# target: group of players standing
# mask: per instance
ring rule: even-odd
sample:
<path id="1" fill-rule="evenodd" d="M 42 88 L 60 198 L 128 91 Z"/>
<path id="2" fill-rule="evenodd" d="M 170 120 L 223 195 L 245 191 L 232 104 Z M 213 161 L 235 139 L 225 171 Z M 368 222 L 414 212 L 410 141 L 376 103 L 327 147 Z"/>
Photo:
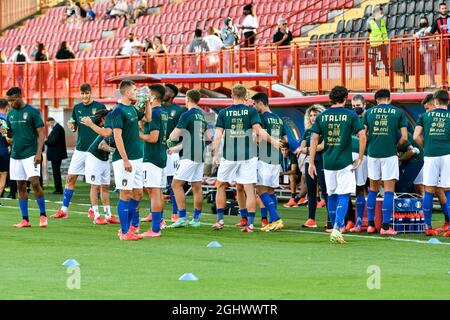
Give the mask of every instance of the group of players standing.
<path id="1" fill-rule="evenodd" d="M 119 239 L 130 241 L 161 236 L 161 229 L 165 227 L 163 190 L 166 186 L 167 172 L 173 169 L 173 203 L 172 227 L 199 227 L 203 201 L 202 184 L 207 125 L 204 115 L 198 105 L 201 98 L 200 90 L 191 90 L 186 93 L 186 110 L 172 103 L 179 90 L 174 86 L 156 84 L 149 87 L 149 100 L 139 105 L 136 86 L 132 81 L 122 81 L 120 85 L 121 100 L 113 110 L 109 111 L 101 104 L 92 100 L 90 85 L 84 84 L 80 87 L 82 102 L 74 107 L 68 126 L 74 131 L 78 130 L 77 146 L 71 160 L 61 209 L 51 218 L 68 218 L 68 209 L 78 175 L 84 175 L 87 183 L 91 184 L 91 208 L 89 214 L 95 224 L 120 223 Z M 399 177 L 398 151 L 408 146 L 407 120 L 402 110 L 390 104 L 390 92 L 384 89 L 377 91 L 375 95 L 377 106 L 357 112 L 345 108 L 348 92 L 346 88 L 337 86 L 329 94 L 332 107 L 316 115 L 307 149 L 309 155 L 308 174 L 314 181 L 322 170 L 326 185 L 328 218 L 332 226 L 330 240 L 336 243 L 345 243 L 342 232 L 351 194 L 357 190 L 357 222 L 353 232 L 361 232 L 361 223 L 365 205 L 364 186 L 368 177 L 370 182 L 367 203 L 369 233 L 376 233 L 374 221 L 377 194 L 382 183 L 384 190 L 382 235 L 396 235 L 390 224 L 393 209 L 395 185 Z M 259 93 L 252 97 L 254 107 L 247 105 L 248 93 L 244 86 L 238 84 L 232 88 L 233 105 L 220 111 L 217 118 L 213 144 L 213 162 L 218 165 L 216 201 L 217 221 L 212 227 L 216 231 L 223 228 L 227 186 L 235 182 L 242 221 L 243 232 L 254 232 L 257 193 L 269 219 L 260 229 L 267 232 L 280 230 L 285 226 L 278 213 L 275 190 L 279 185 L 282 155 L 279 149 L 288 143 L 282 119 L 270 110 L 267 94 Z M 19 88 L 11 88 L 7 94 L 13 109 L 8 115 L 7 122 L 12 140 L 11 178 L 18 181 L 22 221 L 14 227 L 29 227 L 26 181 L 30 180 L 41 212 L 40 227 L 48 226 L 43 195 L 38 181 L 43 139 L 43 123 L 38 111 L 23 102 Z M 433 95 L 431 110 L 420 116 L 414 134 L 414 142 L 424 150 L 423 183 L 426 189 L 423 204 L 427 235 L 437 235 L 437 230 L 431 227 L 431 215 L 434 193 L 439 189 L 450 197 L 450 113 L 447 109 L 449 96 L 447 91 L 439 90 Z M 117 208 L 119 220 L 112 215 L 109 202 L 110 166 L 108 160 L 111 152 L 116 188 L 121 191 Z M 150 215 L 142 220 L 152 222 L 152 229 L 140 234 L 138 211 L 144 190 L 151 202 Z M 188 222 L 183 185 L 187 182 L 191 183 L 194 197 L 193 219 Z M 101 218 L 98 207 L 100 193 L 106 219 Z M 317 153 L 322 153 L 323 167 L 316 167 Z M 181 157 L 174 171 L 174 155 L 179 153 Z M 357 136 L 357 146 L 352 155 L 352 141 Z"/>

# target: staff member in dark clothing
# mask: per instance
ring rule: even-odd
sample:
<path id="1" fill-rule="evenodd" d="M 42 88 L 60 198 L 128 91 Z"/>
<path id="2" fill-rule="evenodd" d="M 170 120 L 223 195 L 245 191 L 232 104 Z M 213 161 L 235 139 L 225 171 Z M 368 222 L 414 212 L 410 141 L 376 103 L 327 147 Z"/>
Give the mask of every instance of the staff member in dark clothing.
<path id="1" fill-rule="evenodd" d="M 67 152 L 65 138 L 65 132 L 63 127 L 54 120 L 56 119 L 50 117 L 46 120 L 48 128 L 52 130 L 51 131 L 45 143 L 47 147 L 47 158 L 50 162 L 51 160 L 55 188 L 54 194 L 63 194 L 61 175 L 61 164 L 62 160 L 67 158 Z"/>
<path id="2" fill-rule="evenodd" d="M 6 139 L 7 132 L 8 130 L 7 126 L 6 121 L 8 110 L 9 105 L 7 99 L 0 99 L 0 129 L 1 133 L 0 138 L 0 195 L 3 194 L 4 189 L 6 185 L 6 182 L 9 170 L 9 158 L 10 160 L 9 151 L 9 145 Z"/>
<path id="3" fill-rule="evenodd" d="M 273 37 L 273 42 L 275 46 L 281 47 L 279 51 L 280 65 L 280 69 L 282 75 L 286 67 L 288 72 L 287 79 L 287 84 L 291 84 L 290 83 L 292 76 L 292 55 L 290 47 L 293 37 L 291 32 L 288 28 L 286 19 L 282 18 L 278 19 L 278 24 L 279 28 Z"/>

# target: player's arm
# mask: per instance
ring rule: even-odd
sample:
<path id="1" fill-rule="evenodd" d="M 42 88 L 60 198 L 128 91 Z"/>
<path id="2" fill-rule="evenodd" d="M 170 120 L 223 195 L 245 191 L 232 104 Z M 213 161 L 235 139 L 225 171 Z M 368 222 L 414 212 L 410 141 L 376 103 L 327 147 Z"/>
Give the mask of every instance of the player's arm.
<path id="1" fill-rule="evenodd" d="M 323 143 L 318 144 L 316 151 L 318 152 L 322 152 L 324 149 L 324 141 L 321 142 Z"/>
<path id="2" fill-rule="evenodd" d="M 213 162 L 217 164 L 218 164 L 219 148 L 222 138 L 224 131 L 224 129 L 220 127 L 216 127 L 215 132 L 212 150 L 213 158 L 214 159 Z"/>
<path id="3" fill-rule="evenodd" d="M 158 142 L 159 136 L 160 131 L 158 130 L 153 130 L 148 134 L 140 133 L 139 137 L 144 141 L 148 143 L 154 143 Z"/>
<path id="4" fill-rule="evenodd" d="M 285 172 L 281 172 L 280 175 L 295 175 L 297 171 L 298 167 L 298 164 L 294 163 L 296 164 L 291 164 L 290 170 Z"/>
<path id="5" fill-rule="evenodd" d="M 415 154 L 415 152 L 413 150 L 413 146 L 410 145 L 407 149 L 399 159 L 400 162 L 405 162 L 411 159 Z"/>
<path id="6" fill-rule="evenodd" d="M 178 153 L 183 149 L 183 145 L 184 144 L 180 143 L 178 144 L 173 147 L 168 149 L 167 152 L 170 155 L 174 153 Z"/>
<path id="7" fill-rule="evenodd" d="M 413 136 L 414 141 L 420 146 L 423 148 L 424 148 L 423 131 L 423 127 L 419 125 L 416 125 L 415 130 Z"/>
<path id="8" fill-rule="evenodd" d="M 36 129 L 38 136 L 38 144 L 35 157 L 34 162 L 35 165 L 40 164 L 42 160 L 42 151 L 44 144 L 45 138 L 44 131 L 44 127 L 38 127 Z"/>
<path id="9" fill-rule="evenodd" d="M 403 145 L 408 141 L 408 134 L 407 127 L 402 127 L 400 128 L 401 136 L 399 140 L 397 145 L 397 149 L 400 150 Z"/>
<path id="10" fill-rule="evenodd" d="M 275 139 L 272 139 L 271 135 L 268 134 L 266 130 L 263 129 L 259 123 L 257 123 L 252 126 L 253 131 L 256 135 L 258 139 L 258 141 L 264 140 L 271 144 L 273 144 L 271 145 L 277 149 L 281 148 L 280 147 L 280 141 Z"/>
<path id="11" fill-rule="evenodd" d="M 317 133 L 313 132 L 312 133 L 311 137 L 310 156 L 310 162 L 308 172 L 308 173 L 314 180 L 314 175 L 317 175 L 317 173 L 314 160 L 317 151 L 317 147 L 319 143 L 319 136 Z"/>
<path id="12" fill-rule="evenodd" d="M 151 105 L 149 101 L 148 100 L 145 104 L 145 110 L 144 117 L 141 119 L 145 122 L 151 122 L 152 118 L 152 109 Z"/>
<path id="13" fill-rule="evenodd" d="M 366 129 L 363 129 L 358 132 L 359 144 L 359 156 L 357 160 L 355 160 L 353 165 L 352 170 L 356 170 L 360 165 L 362 163 L 367 142 Z"/>
<path id="14" fill-rule="evenodd" d="M 101 136 L 106 138 L 112 134 L 112 129 L 98 126 L 94 123 L 90 117 L 85 117 L 81 118 L 81 124 L 82 124 L 88 127 L 96 133 Z"/>
<path id="15" fill-rule="evenodd" d="M 124 167 L 126 171 L 130 172 L 132 171 L 132 167 L 130 162 L 129 161 L 124 145 L 122 137 L 122 128 L 114 128 L 113 131 L 115 141 L 117 149 L 124 163 Z"/>
<path id="16" fill-rule="evenodd" d="M 181 129 L 177 128 L 175 128 L 169 136 L 169 140 L 172 141 L 178 141 L 179 138 L 181 134 Z"/>
<path id="17" fill-rule="evenodd" d="M 115 149 L 108 144 L 105 140 L 102 140 L 98 146 L 97 148 L 103 151 L 110 153 L 114 152 Z"/>

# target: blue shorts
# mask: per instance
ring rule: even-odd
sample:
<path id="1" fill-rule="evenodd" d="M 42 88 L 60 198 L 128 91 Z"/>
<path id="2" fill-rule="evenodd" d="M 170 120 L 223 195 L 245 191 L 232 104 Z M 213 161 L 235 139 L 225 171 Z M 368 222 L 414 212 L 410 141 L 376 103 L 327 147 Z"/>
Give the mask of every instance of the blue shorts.
<path id="1" fill-rule="evenodd" d="M 405 193 L 409 193 L 414 192 L 414 181 L 420 172 L 423 166 L 424 162 L 422 160 L 417 162 L 402 164 L 399 169 L 399 179 L 396 185 L 396 192 Z"/>
<path id="2" fill-rule="evenodd" d="M 10 154 L 9 156 L 8 149 L 6 148 L 0 148 L 0 172 L 8 172 L 9 170 Z"/>

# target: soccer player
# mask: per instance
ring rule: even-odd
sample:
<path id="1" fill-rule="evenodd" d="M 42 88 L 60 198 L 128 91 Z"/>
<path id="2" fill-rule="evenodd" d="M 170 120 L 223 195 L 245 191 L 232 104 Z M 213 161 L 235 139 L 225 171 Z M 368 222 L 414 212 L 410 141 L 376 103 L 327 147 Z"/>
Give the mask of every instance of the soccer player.
<path id="1" fill-rule="evenodd" d="M 200 227 L 200 219 L 202 212 L 203 199 L 202 184 L 204 165 L 205 135 L 207 124 L 203 111 L 197 106 L 201 98 L 201 94 L 199 90 L 189 90 L 186 94 L 186 104 L 188 111 L 183 113 L 180 118 L 176 127 L 169 136 L 169 141 L 177 141 L 181 135 L 183 137 L 182 144 L 183 154 L 174 175 L 172 186 L 178 206 L 179 219 L 175 223 L 169 226 L 174 228 L 187 226 Z M 186 218 L 186 205 L 184 189 L 184 184 L 187 182 L 191 183 L 194 201 L 194 217 L 189 223 Z"/>
<path id="2" fill-rule="evenodd" d="M 226 202 L 226 187 L 228 183 L 236 182 L 237 185 L 242 185 L 245 191 L 246 197 L 246 208 L 248 212 L 248 219 L 247 226 L 241 231 L 246 232 L 254 232 L 253 226 L 256 208 L 255 185 L 257 181 L 257 157 L 256 144 L 252 139 L 253 134 L 264 140 L 272 143 L 275 147 L 279 147 L 279 141 L 270 139 L 272 138 L 261 127 L 261 120 L 256 110 L 249 106 L 245 105 L 247 98 L 247 91 L 245 87 L 241 85 L 235 85 L 232 89 L 232 94 L 233 104 L 227 108 L 220 111 L 217 117 L 215 135 L 213 145 L 213 162 L 219 165 L 217 177 L 216 208 L 217 206 L 217 222 L 211 227 L 215 230 L 221 230 L 224 226 L 223 216 Z M 219 146 L 224 136 L 223 156 L 219 161 Z"/>
<path id="3" fill-rule="evenodd" d="M 320 184 L 321 198 L 326 200 L 326 187 L 323 166 L 323 161 L 322 156 L 324 145 L 323 138 L 320 136 L 319 144 L 316 151 L 316 156 L 315 163 L 318 175 L 314 180 L 308 174 L 306 177 L 306 181 L 308 193 L 308 220 L 301 226 L 307 228 L 318 228 L 315 220 L 317 205 L 318 207 L 317 198 L 317 188 Z M 313 105 L 306 110 L 305 115 L 305 132 L 300 146 L 295 153 L 298 154 L 302 153 L 307 156 L 305 160 L 306 164 L 306 171 L 309 169 L 309 159 L 311 135 L 311 129 L 315 122 L 318 115 L 326 109 L 320 105 Z"/>
<path id="4" fill-rule="evenodd" d="M 130 228 L 131 222 L 137 213 L 137 209 L 142 198 L 143 176 L 142 164 L 143 160 L 143 145 L 142 141 L 139 137 L 139 128 L 138 121 L 142 119 L 148 123 L 151 119 L 151 108 L 146 104 L 145 109 L 145 113 L 136 109 L 133 105 L 137 100 L 136 86 L 133 81 L 126 80 L 122 80 L 119 87 L 121 95 L 121 100 L 114 109 L 112 114 L 113 124 L 113 134 L 116 147 L 112 157 L 116 188 L 120 190 L 120 198 L 117 207 L 121 228 L 118 235 L 120 240 L 133 241 L 143 238 L 139 235 L 135 234 L 133 229 Z"/>
<path id="5" fill-rule="evenodd" d="M 434 93 L 434 104 L 435 108 L 419 116 L 414 135 L 414 141 L 424 148 L 424 167 L 423 174 L 425 189 L 425 195 L 423 201 L 423 208 L 426 228 L 425 233 L 428 236 L 436 236 L 438 231 L 432 228 L 432 220 L 433 196 L 437 188 L 442 188 L 448 200 L 450 196 L 450 113 L 447 108 L 449 103 L 449 93 L 445 90 L 439 90 Z M 450 230 L 448 229 L 443 236 L 450 237 Z M 449 212 L 449 203 L 447 200 L 447 212 Z"/>
<path id="6" fill-rule="evenodd" d="M 386 235 L 393 235 L 397 234 L 390 225 L 390 221 L 394 208 L 394 195 L 396 182 L 399 178 L 399 168 L 397 152 L 407 141 L 407 120 L 402 110 L 391 104 L 389 89 L 380 89 L 375 94 L 376 106 L 366 111 L 363 117 L 363 123 L 367 130 L 368 142 L 368 175 L 370 183 L 367 202 L 368 220 L 368 233 L 376 233 L 374 220 L 376 204 L 376 199 L 381 183 L 383 183 L 384 191 L 384 197 L 382 206 L 383 224 L 379 234 Z M 400 130 L 400 137 L 398 140 L 398 133 Z"/>
<path id="7" fill-rule="evenodd" d="M 19 204 L 22 216 L 21 222 L 13 226 L 18 228 L 31 227 L 28 214 L 28 204 L 27 181 L 30 181 L 40 212 L 40 227 L 44 228 L 48 226 L 45 203 L 44 194 L 39 181 L 40 173 L 40 164 L 42 160 L 42 150 L 44 142 L 44 124 L 41 116 L 38 110 L 27 104 L 22 98 L 22 90 L 16 86 L 8 90 L 6 94 L 12 109 L 8 114 L 6 122 L 8 127 L 8 133 L 12 140 L 10 168 L 10 178 L 17 181 L 19 193 Z"/>
<path id="8" fill-rule="evenodd" d="M 62 205 L 59 211 L 50 218 L 68 218 L 68 208 L 73 195 L 78 176 L 85 174 L 85 165 L 88 152 L 87 151 L 98 135 L 90 128 L 82 123 L 81 120 L 84 117 L 88 117 L 93 118 L 96 112 L 100 110 L 106 109 L 105 105 L 93 100 L 91 96 L 92 89 L 90 85 L 84 82 L 80 87 L 80 95 L 82 102 L 73 107 L 71 118 L 68 122 L 68 127 L 74 132 L 78 131 L 76 147 L 71 159 L 65 188 L 63 194 Z"/>
<path id="9" fill-rule="evenodd" d="M 105 138 L 103 136 L 99 135 L 88 149 L 88 154 L 86 158 L 86 162 L 85 175 L 86 183 L 91 184 L 90 197 L 92 207 L 94 215 L 92 217 L 94 224 L 104 225 L 109 223 L 114 224 L 119 224 L 119 220 L 111 214 L 109 194 L 110 176 L 109 154 L 114 152 L 114 140 L 112 134 Z M 94 124 L 100 127 L 107 126 L 112 133 L 111 124 L 110 110 L 103 109 L 95 113 L 94 120 Z M 106 219 L 102 219 L 99 213 L 98 202 L 98 194 L 100 193 Z"/>
<path id="10" fill-rule="evenodd" d="M 168 115 L 167 132 L 167 137 L 171 134 L 176 127 L 181 116 L 187 109 L 182 107 L 174 102 L 175 97 L 178 95 L 178 88 L 174 85 L 169 83 L 165 85 L 165 93 L 163 103 L 164 108 Z M 178 212 L 177 203 L 172 186 L 173 177 L 180 158 L 179 153 L 173 152 L 167 156 L 167 163 L 165 171 L 167 177 L 171 201 L 172 207 L 172 212 L 171 221 L 174 222 L 178 220 Z"/>
<path id="11" fill-rule="evenodd" d="M 367 156 L 367 147 L 365 150 L 363 159 L 359 167 L 355 170 L 356 186 L 356 222 L 354 226 L 346 226 L 346 230 L 356 233 L 360 233 L 362 230 L 361 228 L 364 215 L 364 211 L 366 206 L 366 186 L 368 177 Z M 366 107 L 367 107 L 365 98 L 361 95 L 355 95 L 351 100 L 353 111 L 362 119 L 366 111 Z M 352 135 L 352 156 L 353 160 L 359 159 L 359 140 L 357 135 Z"/>
<path id="12" fill-rule="evenodd" d="M 346 242 L 343 237 L 340 229 L 344 227 L 344 221 L 347 211 L 351 193 L 356 189 L 356 182 L 354 172 L 362 162 L 366 143 L 366 137 L 364 128 L 355 112 L 349 110 L 344 107 L 348 96 L 348 92 L 346 88 L 341 86 L 336 86 L 331 91 L 329 95 L 332 104 L 331 108 L 320 114 L 317 118 L 311 130 L 312 134 L 310 152 L 310 161 L 308 173 L 313 179 L 317 172 L 315 164 L 315 158 L 319 141 L 319 137 L 322 136 L 325 142 L 323 156 L 324 170 L 328 196 L 328 212 L 333 228 L 330 237 L 331 242 L 342 244 Z M 359 159 L 352 161 L 351 138 L 356 132 L 360 138 Z"/>
<path id="13" fill-rule="evenodd" d="M 280 150 L 275 148 L 269 143 L 265 141 L 260 141 L 258 149 L 258 158 L 259 156 L 257 171 L 257 192 L 262 202 L 269 213 L 269 224 L 262 226 L 261 230 L 267 232 L 280 230 L 285 227 L 280 217 L 277 208 L 277 201 L 275 191 L 279 186 L 279 180 L 281 168 L 280 164 L 282 160 L 282 156 Z M 283 122 L 281 118 L 270 110 L 269 105 L 269 97 L 264 93 L 257 93 L 251 98 L 257 111 L 260 115 L 261 121 L 261 127 L 274 139 L 286 142 L 287 138 Z"/>
<path id="14" fill-rule="evenodd" d="M 165 169 L 167 162 L 167 145 L 166 147 L 168 115 L 161 103 L 165 94 L 165 87 L 159 84 L 155 84 L 149 87 L 150 91 L 151 105 L 152 113 L 150 122 L 144 124 L 144 132 L 138 136 L 144 141 L 143 182 L 144 189 L 151 201 L 152 226 L 150 230 L 142 234 L 143 237 L 147 237 L 156 238 L 161 236 L 161 228 L 165 227 L 163 215 L 164 206 L 163 189 L 166 185 L 167 178 L 165 174 Z"/>

